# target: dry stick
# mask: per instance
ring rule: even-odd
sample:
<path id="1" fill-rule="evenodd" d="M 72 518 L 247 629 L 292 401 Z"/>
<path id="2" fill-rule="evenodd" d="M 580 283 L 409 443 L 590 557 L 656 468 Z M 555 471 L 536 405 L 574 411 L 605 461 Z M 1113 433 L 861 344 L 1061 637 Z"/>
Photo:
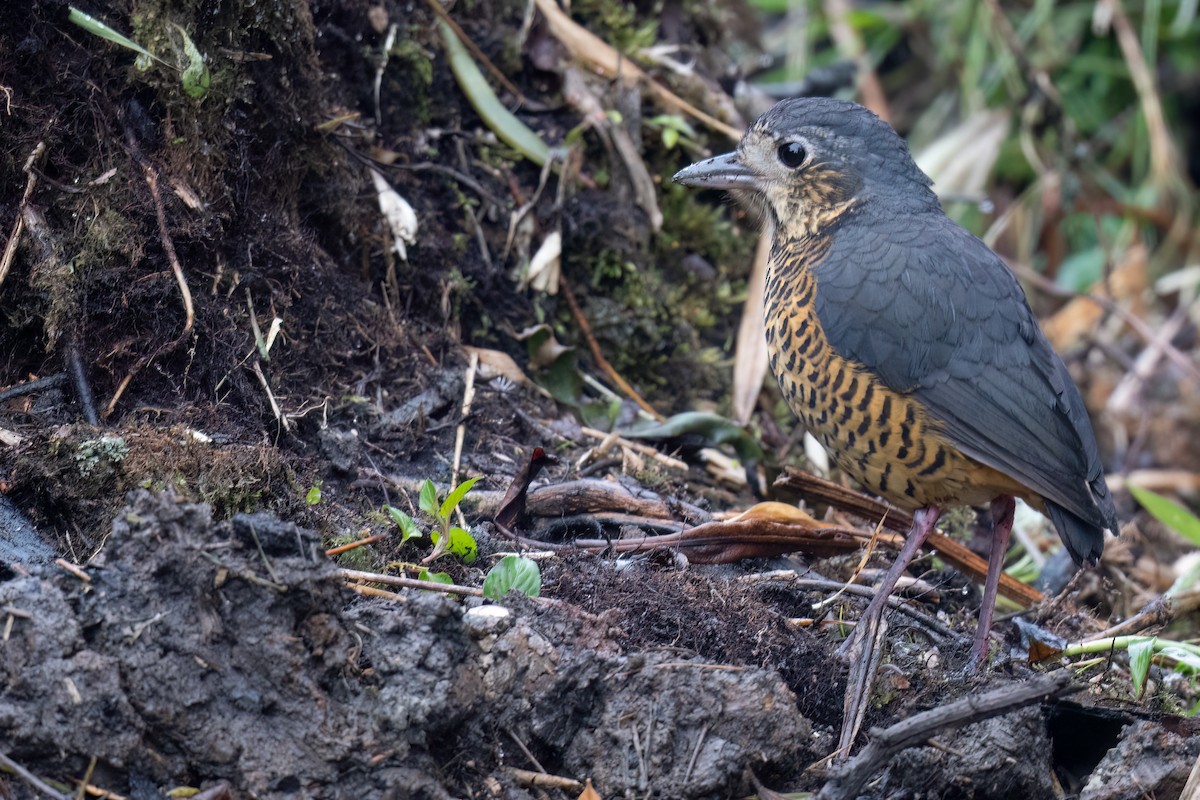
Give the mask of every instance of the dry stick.
<path id="1" fill-rule="evenodd" d="M 917 714 L 884 730 L 871 730 L 872 741 L 855 757 L 838 770 L 817 795 L 817 800 L 850 800 L 857 797 L 870 778 L 900 751 L 923 743 L 937 733 L 958 728 L 970 723 L 981 721 L 1083 689 L 1083 685 L 1072 685 L 1072 675 L 1066 669 L 1047 675 L 1039 676 L 1020 684 L 1005 687 L 979 695 L 969 696 L 955 702 Z"/>
<path id="2" fill-rule="evenodd" d="M 93 777 L 98 760 L 96 756 L 92 756 L 89 760 L 88 766 L 84 776 L 80 782 L 75 795 L 76 800 L 81 800 L 85 795 Z"/>
<path id="3" fill-rule="evenodd" d="M 55 790 L 23 767 L 10 759 L 6 754 L 0 751 L 0 765 L 11 771 L 35 789 L 47 796 L 61 800 L 68 800 L 67 796 Z"/>
<path id="4" fill-rule="evenodd" d="M 1200 754 L 1197 759 L 1190 773 L 1184 789 L 1178 800 L 1200 800 Z"/>
<path id="5" fill-rule="evenodd" d="M 68 378 L 67 373 L 59 373 L 45 377 L 32 380 L 11 387 L 0 392 L 0 402 L 17 397 L 56 387 L 66 382 Z"/>
<path id="6" fill-rule="evenodd" d="M 521 783 L 526 786 L 552 788 L 578 793 L 583 790 L 584 784 L 575 779 L 550 774 L 542 772 L 536 772 L 507 766 L 506 770 Z M 523 744 L 521 749 L 525 749 Z"/>
<path id="7" fill-rule="evenodd" d="M 799 590 L 835 591 L 872 599 L 875 593 L 874 588 L 857 585 L 846 585 L 837 581 L 806 578 L 801 578 L 793 574 L 759 573 L 736 579 L 740 583 L 752 583 L 781 581 L 789 583 Z M 963 643 L 968 642 L 968 637 L 958 633 L 935 617 L 920 610 L 902 597 L 890 596 L 888 600 L 889 607 L 908 616 L 925 628 L 948 640 Z"/>
<path id="8" fill-rule="evenodd" d="M 191 294 L 166 223 L 165 210 L 158 184 L 158 171 L 146 161 L 139 158 L 154 203 L 161 241 L 170 262 L 174 276 L 179 287 L 185 312 L 184 333 L 190 331 L 194 322 L 194 308 Z"/>
<path id="9" fill-rule="evenodd" d="M 545 18 L 551 33 L 566 49 L 572 56 L 603 77 L 639 85 L 661 103 L 695 119 L 710 128 L 736 140 L 741 137 L 742 131 L 702 111 L 682 99 L 650 77 L 647 73 L 624 57 L 601 39 L 575 22 L 557 6 L 556 0 L 534 0 L 535 5 Z"/>
<path id="10" fill-rule="evenodd" d="M 471 350 L 469 357 L 469 361 L 466 374 L 461 411 L 462 420 L 456 429 L 451 478 L 451 490 L 457 486 L 465 437 L 465 428 L 466 420 L 470 414 L 475 392 L 474 384 L 479 362 L 479 355 L 477 350 Z M 461 527 L 466 528 L 467 524 L 461 508 L 456 506 L 455 510 Z"/>
<path id="11" fill-rule="evenodd" d="M 37 183 L 38 173 L 33 169 L 35 162 L 41 159 L 46 149 L 44 142 L 38 142 L 25 163 L 24 169 L 28 176 L 25 190 L 19 205 L 12 232 L 6 244 L 3 254 L 0 258 L 0 285 L 1 287 L 9 271 L 25 226 L 25 209 Z"/>
<path id="12" fill-rule="evenodd" d="M 828 480 L 791 468 L 777 479 L 775 485 L 794 489 L 808 501 L 828 504 L 866 519 L 881 519 L 886 513 L 885 526 L 902 535 L 907 535 L 912 525 L 912 515 Z M 986 575 L 986 564 L 963 545 L 935 531 L 928 538 L 928 546 L 936 550 L 949 562 L 975 580 L 983 580 Z M 1043 597 L 1040 591 L 1004 573 L 1000 580 L 1000 591 L 1005 597 L 1028 606 L 1042 601 Z"/>
<path id="13" fill-rule="evenodd" d="M 275 417 L 280 423 L 285 431 L 290 432 L 291 428 L 291 422 L 288 418 L 281 410 L 276 401 L 266 377 L 261 368 L 260 362 L 256 359 L 253 365 L 253 370 L 266 394 L 271 409 Z"/>
<path id="14" fill-rule="evenodd" d="M 1135 361 L 1132 369 L 1124 375 L 1110 396 L 1107 404 L 1109 408 L 1119 414 L 1126 414 L 1132 411 L 1134 403 L 1148 378 L 1153 374 L 1171 341 L 1189 319 L 1187 307 L 1180 307 L 1162 326 Z"/>
<path id="15" fill-rule="evenodd" d="M 1193 613 L 1200 609 L 1200 591 L 1193 591 L 1174 596 L 1160 595 L 1152 600 L 1136 614 L 1128 619 L 1103 631 L 1085 638 L 1082 643 L 1086 644 L 1090 642 L 1136 633 L 1151 627 L 1164 626 L 1173 620 L 1184 615 Z"/>
<path id="16" fill-rule="evenodd" d="M 387 538 L 387 534 L 376 534 L 346 544 L 325 550 L 325 556 L 330 557 L 341 554 L 360 547 L 380 541 Z"/>
<path id="17" fill-rule="evenodd" d="M 367 582 L 455 594 L 460 594 L 480 597 L 484 596 L 481 589 L 453 584 L 443 584 L 435 582 L 347 569 L 338 569 L 339 575 L 347 580 Z"/>
<path id="18" fill-rule="evenodd" d="M 1105 310 L 1118 316 L 1148 345 L 1154 345 L 1158 332 L 1144 321 L 1112 299 L 1101 295 L 1083 292 L 1076 292 L 1063 288 L 1027 267 L 1014 264 L 1009 265 L 1021 279 L 1029 282 L 1044 293 L 1054 297 L 1065 298 L 1084 298 L 1095 303 Z M 1161 345 L 1162 353 L 1193 382 L 1200 388 L 1200 372 L 1190 359 L 1167 341 Z"/>
<path id="19" fill-rule="evenodd" d="M 869 704 L 873 680 L 882 657 L 884 640 L 889 626 L 885 614 L 873 625 L 869 623 L 854 631 L 862 651 L 860 656 L 852 659 L 848 672 L 846 692 L 843 703 L 843 722 L 835 758 L 842 759 L 847 757 L 860 730 Z"/>
<path id="20" fill-rule="evenodd" d="M 597 364 L 621 390 L 641 408 L 658 421 L 664 421 L 665 417 L 660 414 L 634 390 L 612 366 L 604 356 L 591 330 L 590 325 L 580 309 L 575 296 L 565 277 L 560 280 L 560 285 L 569 307 L 587 342 L 590 350 Z"/>
<path id="21" fill-rule="evenodd" d="M 1179 172 L 1177 153 L 1167 129 L 1161 102 L 1152 72 L 1147 63 L 1139 41 L 1138 33 L 1134 30 L 1120 0 L 1106 0 L 1102 4 L 1107 6 L 1112 16 L 1112 23 L 1118 43 L 1129 69 L 1131 79 L 1139 96 L 1143 115 L 1151 143 L 1150 154 L 1152 172 L 1158 185 L 1177 185 Z"/>

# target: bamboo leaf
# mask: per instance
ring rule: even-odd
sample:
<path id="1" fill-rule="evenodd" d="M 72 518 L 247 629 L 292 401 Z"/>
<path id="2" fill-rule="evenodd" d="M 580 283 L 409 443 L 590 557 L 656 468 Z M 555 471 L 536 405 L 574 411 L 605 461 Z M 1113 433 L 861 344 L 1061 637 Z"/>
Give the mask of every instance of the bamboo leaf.
<path id="1" fill-rule="evenodd" d="M 536 133 L 522 122 L 503 105 L 451 27 L 440 18 L 437 23 L 445 47 L 452 72 L 456 80 L 471 104 L 487 126 L 503 141 L 518 151 L 525 157 L 539 166 L 544 165 L 550 156 L 550 149 Z"/>

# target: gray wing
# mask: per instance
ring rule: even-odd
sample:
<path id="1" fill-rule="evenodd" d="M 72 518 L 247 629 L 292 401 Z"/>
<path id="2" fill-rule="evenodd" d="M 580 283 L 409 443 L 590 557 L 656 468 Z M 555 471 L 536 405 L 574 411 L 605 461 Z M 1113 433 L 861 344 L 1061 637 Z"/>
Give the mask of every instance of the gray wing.
<path id="1" fill-rule="evenodd" d="M 986 245 L 938 211 L 925 214 L 855 220 L 853 236 L 833 233 L 835 240 L 826 259 L 817 266 L 816 311 L 832 347 L 844 357 L 862 362 L 890 388 L 916 396 L 942 424 L 945 434 L 967 455 L 1016 479 L 1048 500 L 1057 527 L 1078 561 L 1099 557 L 1103 534 L 1067 531 L 1059 521 L 1064 511 L 1089 527 L 1119 529 L 1085 406 L 1064 364 L 1045 339 L 1013 273 Z"/>

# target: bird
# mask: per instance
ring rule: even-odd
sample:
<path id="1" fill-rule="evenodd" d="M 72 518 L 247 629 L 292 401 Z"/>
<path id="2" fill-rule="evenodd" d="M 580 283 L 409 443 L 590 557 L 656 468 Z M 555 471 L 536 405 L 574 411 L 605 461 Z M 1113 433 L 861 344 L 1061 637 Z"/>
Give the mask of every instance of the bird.
<path id="1" fill-rule="evenodd" d="M 1077 566 L 1096 564 L 1103 553 L 1106 530 L 1119 533 L 1118 520 L 1087 409 L 1065 365 L 1043 334 L 1012 269 L 982 241 L 947 216 L 932 188 L 933 181 L 915 164 L 905 141 L 887 122 L 859 104 L 834 98 L 796 98 L 778 102 L 749 128 L 734 151 L 687 166 L 673 180 L 691 187 L 730 190 L 737 198 L 764 207 L 774 224 L 765 288 L 764 321 L 769 363 L 789 407 L 845 474 L 898 508 L 913 512 L 914 525 L 854 631 L 879 624 L 896 583 L 948 507 L 990 506 L 994 533 L 977 628 L 967 665 L 977 669 L 986 659 L 997 592 L 1017 497 L 1047 515 Z M 853 632 L 838 652 L 845 658 L 854 639 Z"/>

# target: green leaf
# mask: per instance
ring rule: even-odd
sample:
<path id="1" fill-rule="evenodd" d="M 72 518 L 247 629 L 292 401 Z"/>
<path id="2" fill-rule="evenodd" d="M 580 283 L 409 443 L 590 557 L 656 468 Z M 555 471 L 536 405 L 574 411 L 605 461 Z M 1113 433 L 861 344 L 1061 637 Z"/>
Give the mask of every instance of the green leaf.
<path id="1" fill-rule="evenodd" d="M 459 86 L 483 121 L 500 139 L 518 151 L 526 158 L 540 166 L 545 164 L 550 157 L 550 149 L 540 137 L 507 109 L 496 95 L 454 31 L 445 21 L 438 20 L 438 26 L 452 72 Z"/>
<path id="2" fill-rule="evenodd" d="M 322 501 L 322 492 L 319 485 L 313 485 L 307 492 L 305 496 L 305 504 L 308 506 L 314 506 L 318 504 Z"/>
<path id="3" fill-rule="evenodd" d="M 664 128 L 661 133 L 662 142 L 668 150 L 673 149 L 678 145 L 680 137 L 679 131 L 674 128 Z"/>
<path id="4" fill-rule="evenodd" d="M 183 38 L 184 50 L 188 60 L 188 64 L 182 72 L 181 79 L 184 91 L 192 98 L 199 98 L 206 94 L 210 86 L 211 78 L 203 57 L 186 32 L 180 25 L 173 25 Z"/>
<path id="5" fill-rule="evenodd" d="M 513 588 L 530 597 L 536 597 L 540 595 L 541 582 L 540 569 L 537 563 L 526 558 L 509 555 L 501 559 L 489 572 L 484 581 L 483 590 L 484 597 L 498 601 L 503 599 Z"/>
<path id="6" fill-rule="evenodd" d="M 1129 644 L 1128 648 L 1131 674 L 1135 693 L 1139 698 L 1142 694 L 1154 651 L 1155 639 L 1149 638 Z"/>
<path id="7" fill-rule="evenodd" d="M 92 34 L 138 53 L 147 58 L 166 64 L 163 60 L 155 56 L 143 47 L 115 30 L 99 20 L 70 6 L 68 20 Z"/>
<path id="8" fill-rule="evenodd" d="M 436 487 L 428 478 L 421 486 L 419 498 L 419 506 L 421 510 L 433 517 L 441 519 L 438 515 L 439 508 Z"/>
<path id="9" fill-rule="evenodd" d="M 444 572 L 431 572 L 426 568 L 421 568 L 418 573 L 418 580 L 422 580 L 437 583 L 451 585 L 453 584 L 453 580 L 449 574 Z"/>
<path id="10" fill-rule="evenodd" d="M 461 483 L 450 493 L 439 509 L 439 516 L 443 519 L 448 519 L 453 511 L 480 478 L 476 477 Z"/>
<path id="11" fill-rule="evenodd" d="M 401 532 L 401 545 L 413 538 L 421 538 L 423 534 L 415 522 L 405 513 L 389 505 L 385 505 L 384 509 L 393 521 L 399 528 Z"/>
<path id="12" fill-rule="evenodd" d="M 763 456 L 762 450 L 757 441 L 740 426 L 717 414 L 706 412 L 685 412 L 673 416 L 662 422 L 651 422 L 637 425 L 622 434 L 629 438 L 667 440 L 690 436 L 698 438 L 708 446 L 731 445 L 742 462 L 760 462 Z"/>
<path id="13" fill-rule="evenodd" d="M 450 528 L 449 534 L 449 540 L 446 550 L 451 553 L 458 556 L 467 564 L 473 563 L 477 557 L 477 544 L 470 532 L 455 526 Z M 435 531 L 430 535 L 435 546 L 440 544 L 442 539 L 442 533 Z"/>
<path id="14" fill-rule="evenodd" d="M 1165 526 L 1175 531 L 1194 546 L 1200 547 L 1200 519 L 1180 505 L 1150 490 L 1130 484 L 1129 490 L 1146 511 Z"/>

